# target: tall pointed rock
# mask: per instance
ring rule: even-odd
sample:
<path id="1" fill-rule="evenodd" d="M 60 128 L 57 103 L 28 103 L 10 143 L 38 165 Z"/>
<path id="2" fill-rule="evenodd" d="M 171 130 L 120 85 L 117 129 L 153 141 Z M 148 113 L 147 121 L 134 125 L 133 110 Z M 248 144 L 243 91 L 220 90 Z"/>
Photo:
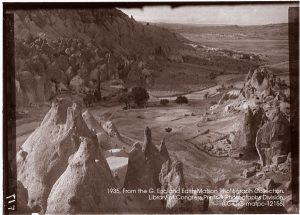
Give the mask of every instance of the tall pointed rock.
<path id="1" fill-rule="evenodd" d="M 101 154 L 97 153 L 98 144 L 94 141 L 88 138 L 81 138 L 80 146 L 76 153 L 69 159 L 69 163 L 67 168 L 54 185 L 48 198 L 47 213 L 63 214 L 78 213 L 115 213 L 124 210 L 125 202 L 125 198 L 119 193 L 114 194 L 107 191 L 110 189 L 116 188 L 112 175 L 105 160 Z"/>
<path id="2" fill-rule="evenodd" d="M 56 99 L 53 103 L 51 108 L 44 118 L 40 125 L 28 138 L 21 147 L 20 151 L 17 154 L 17 178 L 24 186 L 28 191 L 28 206 L 35 212 L 45 212 L 47 203 L 47 199 L 53 185 L 67 167 L 69 157 L 76 152 L 80 144 L 80 136 L 88 137 L 96 141 L 96 135 L 91 132 L 82 118 L 81 113 L 81 109 L 78 104 L 66 99 Z"/>
<path id="3" fill-rule="evenodd" d="M 170 158 L 169 153 L 166 146 L 165 140 L 164 137 L 161 141 L 161 143 L 159 149 L 160 155 L 167 160 L 171 159 Z"/>

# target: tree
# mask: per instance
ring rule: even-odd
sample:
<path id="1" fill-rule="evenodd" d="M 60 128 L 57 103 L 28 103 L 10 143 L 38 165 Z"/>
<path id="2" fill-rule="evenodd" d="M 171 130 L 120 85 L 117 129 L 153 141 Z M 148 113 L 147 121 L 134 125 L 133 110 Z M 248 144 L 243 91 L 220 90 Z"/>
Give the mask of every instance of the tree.
<path id="1" fill-rule="evenodd" d="M 131 107 L 130 104 L 131 98 L 130 94 L 127 92 L 127 88 L 126 90 L 123 90 L 119 95 L 119 99 L 118 97 L 119 102 L 123 103 L 125 104 L 125 108 L 128 109 L 132 108 Z"/>
<path id="2" fill-rule="evenodd" d="M 165 106 L 169 104 L 169 100 L 167 99 L 161 99 L 160 101 L 160 105 Z"/>
<path id="3" fill-rule="evenodd" d="M 188 100 L 186 96 L 178 96 L 175 101 L 175 103 L 180 104 L 187 104 L 188 102 Z"/>
<path id="4" fill-rule="evenodd" d="M 133 87 L 130 93 L 130 97 L 134 102 L 134 103 L 138 105 L 136 106 L 141 106 L 145 105 L 145 104 L 148 100 L 149 99 L 149 95 L 146 89 L 142 87 Z"/>

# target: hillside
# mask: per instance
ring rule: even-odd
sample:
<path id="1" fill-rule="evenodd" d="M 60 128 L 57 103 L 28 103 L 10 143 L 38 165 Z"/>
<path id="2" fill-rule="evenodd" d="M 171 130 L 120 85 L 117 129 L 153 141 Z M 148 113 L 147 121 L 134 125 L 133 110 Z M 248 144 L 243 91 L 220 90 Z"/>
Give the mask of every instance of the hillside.
<path id="1" fill-rule="evenodd" d="M 199 25 L 195 24 L 193 25 L 179 24 L 159 23 L 158 25 L 166 28 L 174 30 L 179 33 L 194 34 L 198 34 L 202 37 L 214 36 L 216 37 L 226 37 L 234 39 L 240 39 L 244 38 L 251 39 L 266 39 L 264 40 L 271 39 L 276 40 L 280 39 L 284 40 L 288 39 L 288 25 L 289 24 L 285 23 L 262 25 L 238 26 L 240 25 Z"/>
<path id="2" fill-rule="evenodd" d="M 183 91 L 189 91 L 193 88 L 201 89 L 215 84 L 214 78 L 210 78 L 222 73 L 244 73 L 262 63 L 259 57 L 229 51 L 217 50 L 195 47 L 192 42 L 177 33 L 149 23 L 141 24 L 117 9 L 101 9 L 88 10 L 59 9 L 39 10 L 19 10 L 13 11 L 15 15 L 15 52 L 17 92 L 17 106 L 21 106 L 50 101 L 64 90 L 83 94 L 93 94 L 95 100 L 99 100 L 104 96 L 111 95 L 111 91 L 117 92 L 117 89 L 139 85 L 156 90 Z"/>
<path id="3" fill-rule="evenodd" d="M 19 10 L 13 11 L 15 18 L 15 52 L 17 92 L 17 105 L 22 106 L 39 102 L 50 101 L 54 96 L 62 91 L 70 91 L 80 93 L 93 93 L 97 98 L 101 98 L 101 92 L 105 81 L 116 80 L 121 85 L 125 83 L 131 85 L 144 84 L 150 85 L 154 77 L 147 64 L 157 58 L 164 59 L 175 58 L 183 50 L 193 49 L 184 43 L 188 40 L 163 28 L 139 23 L 115 8 L 106 9 L 81 10 L 63 9 L 35 10 Z"/>
<path id="4" fill-rule="evenodd" d="M 61 37 L 81 39 L 86 43 L 92 42 L 100 48 L 104 48 L 111 49 L 116 52 L 129 55 L 133 53 L 137 55 L 144 54 L 153 54 L 160 45 L 165 50 L 172 52 L 184 47 L 182 42 L 183 38 L 160 27 L 148 26 L 140 24 L 117 9 L 110 9 L 78 10 L 64 10 L 60 9 L 42 10 L 24 10 L 15 12 L 15 33 L 17 39 L 27 39 L 32 36 L 43 35 L 51 40 L 55 40 Z"/>

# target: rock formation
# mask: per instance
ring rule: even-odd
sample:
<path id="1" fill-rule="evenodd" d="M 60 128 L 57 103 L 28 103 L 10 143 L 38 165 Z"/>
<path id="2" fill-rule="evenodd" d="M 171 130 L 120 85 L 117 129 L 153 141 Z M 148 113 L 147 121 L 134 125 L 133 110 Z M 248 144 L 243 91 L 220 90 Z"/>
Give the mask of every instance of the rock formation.
<path id="1" fill-rule="evenodd" d="M 83 118 L 88 127 L 91 131 L 97 135 L 98 142 L 103 150 L 107 150 L 112 148 L 111 144 L 110 143 L 109 137 L 102 127 L 101 125 L 93 116 L 87 109 L 82 115 Z"/>
<path id="2" fill-rule="evenodd" d="M 153 174 L 152 169 L 150 165 L 147 161 L 145 156 L 139 143 L 136 143 L 132 149 L 129 154 L 128 166 L 126 175 L 124 183 L 124 188 L 129 189 L 140 189 L 138 188 L 149 190 L 151 187 L 154 191 L 156 188 L 153 178 Z M 135 212 L 149 213 L 150 212 L 160 212 L 163 208 L 162 202 L 155 200 L 149 202 L 148 192 L 147 194 L 143 194 L 129 195 L 128 198 L 136 202 L 137 208 L 134 209 Z"/>
<path id="3" fill-rule="evenodd" d="M 95 135 L 96 134 L 100 132 L 104 132 L 104 131 L 101 125 L 93 116 L 90 112 L 91 111 L 87 110 L 86 111 L 82 113 L 82 116 L 87 125 L 90 130 L 94 131 Z"/>
<path id="4" fill-rule="evenodd" d="M 111 137 L 115 137 L 120 138 L 120 135 L 117 129 L 113 123 L 112 121 L 108 121 L 103 124 L 103 128 L 107 134 Z"/>
<path id="5" fill-rule="evenodd" d="M 276 79 L 274 75 L 269 71 L 265 68 L 259 68 L 254 71 L 249 71 L 249 72 L 246 78 L 246 82 L 244 88 L 242 89 L 242 93 L 245 98 L 249 99 L 254 97 L 255 96 L 261 97 L 265 97 L 273 95 L 273 88 L 275 85 Z"/>
<path id="6" fill-rule="evenodd" d="M 28 192 L 26 188 L 24 188 L 23 184 L 19 181 L 17 181 L 17 210 L 23 213 L 30 213 L 31 215 L 31 209 L 27 206 L 28 200 Z"/>
<path id="7" fill-rule="evenodd" d="M 180 162 L 176 160 L 172 162 L 172 161 L 168 160 L 163 164 L 159 177 L 159 179 L 162 185 L 161 188 L 168 191 L 180 189 L 185 188 L 185 183 L 183 173 L 183 164 Z M 185 202 L 172 197 L 175 197 L 176 193 L 168 192 L 167 196 L 167 200 L 165 204 L 166 209 L 173 212 L 179 212 L 183 210 L 185 205 Z"/>
<path id="8" fill-rule="evenodd" d="M 127 143 L 129 142 L 127 141 L 126 141 L 118 131 L 116 127 L 112 121 L 107 121 L 103 124 L 103 128 L 106 133 L 107 134 L 109 138 L 108 138 L 110 143 L 110 147 L 113 148 L 117 148 L 124 149 L 127 151 L 129 151 L 131 149 L 131 145 Z"/>
<path id="9" fill-rule="evenodd" d="M 255 143 L 256 139 L 257 132 L 261 127 L 267 120 L 267 117 L 263 108 L 259 106 L 253 108 L 253 110 L 249 107 L 248 107 L 246 112 L 242 121 L 241 127 L 237 132 L 233 140 L 232 148 L 232 152 L 237 152 L 241 153 L 245 155 L 250 153 L 251 154 L 256 151 Z"/>
<path id="10" fill-rule="evenodd" d="M 157 148 L 156 147 L 152 142 L 151 131 L 149 127 L 146 127 L 145 131 L 144 132 L 144 142 L 142 148 L 144 154 L 147 162 L 151 168 L 151 169 L 153 173 L 153 180 L 157 188 L 159 188 L 161 185 L 159 179 L 159 175 L 163 164 L 168 158 L 161 155 Z M 162 142 L 162 153 L 166 153 L 164 148 L 164 144 Z"/>
<path id="11" fill-rule="evenodd" d="M 290 127 L 289 122 L 279 108 L 270 116 L 270 121 L 265 124 L 258 130 L 255 145 L 262 165 L 268 165 L 272 163 L 272 157 L 276 155 L 287 155 L 291 149 L 290 134 Z"/>
<path id="12" fill-rule="evenodd" d="M 166 146 L 165 139 L 162 139 L 161 144 L 159 148 L 160 155 L 166 159 L 169 160 L 170 158 L 169 153 Z"/>
<path id="13" fill-rule="evenodd" d="M 238 97 L 240 94 L 239 90 L 230 90 L 232 91 L 225 92 L 222 96 L 218 102 L 218 105 L 220 105 L 224 103 L 225 102 L 230 99 L 234 99 L 238 98 Z"/>
<path id="14" fill-rule="evenodd" d="M 252 112 L 251 108 L 248 107 L 248 108 L 245 114 L 244 113 L 244 118 L 242 122 L 241 129 L 236 133 L 232 146 L 232 150 L 235 151 L 242 152 L 243 154 L 255 150 L 255 144 L 256 132 L 254 127 L 257 122 L 255 121 L 254 120 L 253 112 Z"/>
<path id="15" fill-rule="evenodd" d="M 69 163 L 67 168 L 53 186 L 48 199 L 47 213 L 62 213 L 66 214 L 71 213 L 114 213 L 121 211 L 125 208 L 125 200 L 123 196 L 117 193 L 117 194 L 108 193 L 108 189 L 116 188 L 112 175 L 105 160 L 98 149 L 98 144 L 94 141 L 88 138 L 82 138 L 81 141 L 80 146 L 76 153 L 69 159 Z"/>
<path id="16" fill-rule="evenodd" d="M 52 187 L 57 180 L 67 167 L 69 156 L 76 152 L 80 144 L 80 137 L 88 137 L 97 142 L 96 136 L 86 125 L 81 115 L 81 109 L 77 104 L 65 99 L 59 99 L 54 101 L 51 108 L 44 118 L 40 125 L 28 138 L 21 147 L 21 149 L 17 155 L 17 175 L 18 179 L 28 191 L 28 206 L 35 212 L 45 212 L 47 204 L 47 199 Z"/>
<path id="17" fill-rule="evenodd" d="M 128 166 L 128 153 L 121 149 L 112 149 L 105 152 L 104 151 L 104 156 L 105 156 L 108 163 L 110 169 L 113 175 L 116 185 L 120 188 L 122 188 L 124 185 L 126 175 Z"/>

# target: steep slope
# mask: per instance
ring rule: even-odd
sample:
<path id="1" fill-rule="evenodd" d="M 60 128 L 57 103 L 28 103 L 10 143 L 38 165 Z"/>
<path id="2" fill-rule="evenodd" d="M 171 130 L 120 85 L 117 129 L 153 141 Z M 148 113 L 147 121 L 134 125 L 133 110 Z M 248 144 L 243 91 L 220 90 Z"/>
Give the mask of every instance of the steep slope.
<path id="1" fill-rule="evenodd" d="M 101 88 L 103 81 L 120 79 L 134 85 L 144 84 L 151 85 L 154 76 L 148 67 L 148 63 L 156 58 L 169 59 L 173 56 L 179 55 L 182 49 L 192 49 L 184 44 L 184 38 L 163 28 L 139 23 L 115 8 L 88 9 L 86 10 L 59 9 L 21 10 L 13 11 L 15 16 L 15 43 L 16 81 L 19 85 L 17 90 L 18 106 L 24 106 L 51 100 L 63 91 L 74 91 L 85 94 L 92 94 L 94 100 L 101 100 Z M 23 95 L 26 99 L 22 100 Z"/>
<path id="2" fill-rule="evenodd" d="M 100 9 L 77 10 L 67 9 L 44 10 L 16 11 L 15 22 L 15 30 L 16 38 L 23 39 L 28 39 L 28 37 L 45 34 L 49 39 L 54 40 L 60 37 L 83 39 L 85 43 L 93 42 L 100 48 L 104 47 L 109 49 L 113 49 L 117 52 L 122 52 L 133 51 L 137 54 L 149 54 L 154 53 L 156 47 L 166 48 L 165 51 L 171 51 L 183 47 L 183 44 L 179 41 L 185 39 L 164 29 L 159 27 L 140 24 L 119 10 L 112 8 L 98 8 Z"/>

